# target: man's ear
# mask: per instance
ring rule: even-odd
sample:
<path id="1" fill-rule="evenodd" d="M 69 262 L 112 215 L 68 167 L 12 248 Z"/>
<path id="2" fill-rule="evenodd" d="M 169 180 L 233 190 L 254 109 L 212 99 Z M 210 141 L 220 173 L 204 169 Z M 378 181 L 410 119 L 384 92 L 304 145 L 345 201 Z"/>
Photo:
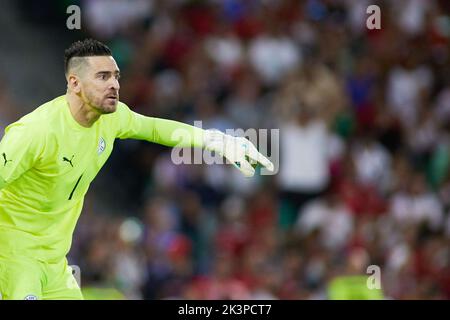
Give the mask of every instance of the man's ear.
<path id="1" fill-rule="evenodd" d="M 74 74 L 69 74 L 68 77 L 67 81 L 68 83 L 68 88 L 73 92 L 77 94 L 79 94 L 81 91 L 81 85 L 79 77 Z"/>

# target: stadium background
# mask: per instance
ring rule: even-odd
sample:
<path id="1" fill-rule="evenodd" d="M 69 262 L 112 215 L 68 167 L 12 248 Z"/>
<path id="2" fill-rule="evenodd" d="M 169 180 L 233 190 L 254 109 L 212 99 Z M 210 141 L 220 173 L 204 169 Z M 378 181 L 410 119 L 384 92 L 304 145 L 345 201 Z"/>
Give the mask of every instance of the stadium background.
<path id="1" fill-rule="evenodd" d="M 0 16 L 0 137 L 5 126 L 50 99 L 65 92 L 62 51 L 74 40 L 92 37 L 109 44 L 122 71 L 121 100 L 142 114 L 188 122 L 202 119 L 204 128 L 280 128 L 280 170 L 276 176 L 260 176 L 247 180 L 230 166 L 174 165 L 170 159 L 170 148 L 133 140 L 117 141 L 113 154 L 89 190 L 68 261 L 81 267 L 82 285 L 88 296 L 103 298 L 122 297 L 128 299 L 329 299 L 330 283 L 339 276 L 355 274 L 365 275 L 368 264 L 380 266 L 384 296 L 389 299 L 450 299 L 450 135 L 450 71 L 449 66 L 450 2 L 434 0 L 369 1 L 361 0 L 212 0 L 206 1 L 158 0 L 14 1 L 3 1 Z M 381 30 L 366 30 L 366 7 L 372 3 L 381 7 Z M 66 29 L 67 8 L 71 3 L 81 6 L 81 30 Z"/>

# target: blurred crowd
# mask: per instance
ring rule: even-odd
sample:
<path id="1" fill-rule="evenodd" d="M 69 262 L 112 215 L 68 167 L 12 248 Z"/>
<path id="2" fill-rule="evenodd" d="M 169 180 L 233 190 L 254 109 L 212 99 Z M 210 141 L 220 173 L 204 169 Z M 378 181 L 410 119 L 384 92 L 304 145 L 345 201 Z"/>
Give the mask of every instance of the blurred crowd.
<path id="1" fill-rule="evenodd" d="M 117 145 L 105 185 L 89 190 L 68 261 L 81 267 L 82 286 L 115 288 L 127 299 L 328 299 L 329 284 L 337 277 L 354 274 L 365 275 L 369 265 L 380 266 L 383 295 L 387 299 L 450 299 L 450 3 L 445 0 L 413 0 L 379 1 L 353 0 L 226 0 L 193 1 L 172 0 L 80 0 L 86 35 L 108 43 L 122 71 L 121 100 L 138 113 L 190 123 L 201 120 L 203 128 L 279 129 L 279 139 L 269 139 L 268 155 L 279 152 L 278 171 L 276 175 L 245 179 L 231 166 L 173 164 L 169 148 L 128 140 Z M 381 9 L 381 30 L 370 30 L 366 28 L 367 6 L 377 4 Z M 118 200 L 125 204 L 115 214 L 103 201 L 113 205 Z"/>

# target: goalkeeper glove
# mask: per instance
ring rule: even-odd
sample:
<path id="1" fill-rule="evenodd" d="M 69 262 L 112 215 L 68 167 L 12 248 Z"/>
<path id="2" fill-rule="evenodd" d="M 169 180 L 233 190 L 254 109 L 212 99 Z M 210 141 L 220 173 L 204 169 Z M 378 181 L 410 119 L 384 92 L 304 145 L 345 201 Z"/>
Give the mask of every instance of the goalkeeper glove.
<path id="1" fill-rule="evenodd" d="M 259 163 L 270 171 L 274 171 L 274 166 L 270 160 L 269 160 L 258 151 L 251 141 L 243 137 L 235 137 L 224 133 L 218 130 L 213 129 L 211 130 L 205 130 L 203 136 L 205 149 L 216 152 L 217 153 L 228 160 L 232 164 L 246 177 L 251 177 L 255 174 L 255 169 L 249 161 L 255 161 L 255 167 Z"/>

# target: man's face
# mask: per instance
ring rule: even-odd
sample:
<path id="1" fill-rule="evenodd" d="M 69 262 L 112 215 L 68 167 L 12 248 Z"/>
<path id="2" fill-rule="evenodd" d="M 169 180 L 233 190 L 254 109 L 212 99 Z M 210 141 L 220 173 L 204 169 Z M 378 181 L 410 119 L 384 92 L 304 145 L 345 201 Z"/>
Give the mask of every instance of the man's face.
<path id="1" fill-rule="evenodd" d="M 106 114 L 115 112 L 119 98 L 119 91 L 120 87 L 119 82 L 120 73 L 117 65 L 113 57 L 109 56 L 94 56 L 92 57 L 87 57 L 88 61 L 84 71 L 80 78 L 80 93 L 82 100 L 95 110 L 101 114 Z"/>

